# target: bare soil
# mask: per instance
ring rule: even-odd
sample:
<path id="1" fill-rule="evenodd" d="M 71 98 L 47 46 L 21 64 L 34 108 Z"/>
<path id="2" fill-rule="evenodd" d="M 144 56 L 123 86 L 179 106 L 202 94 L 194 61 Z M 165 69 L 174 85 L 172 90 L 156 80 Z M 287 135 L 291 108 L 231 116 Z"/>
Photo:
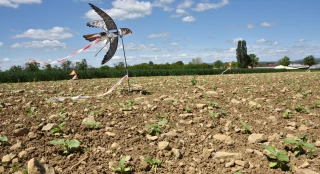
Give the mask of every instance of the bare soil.
<path id="1" fill-rule="evenodd" d="M 286 137 L 298 137 L 303 134 L 308 136 L 308 141 L 314 145 L 319 145 L 320 103 L 316 102 L 320 100 L 320 73 L 274 73 L 272 74 L 244 74 L 201 76 L 145 77 L 134 77 L 130 78 L 131 87 L 137 92 L 127 94 L 127 80 L 115 90 L 106 96 L 75 100 L 67 99 L 63 101 L 51 101 L 51 97 L 86 95 L 96 95 L 104 92 L 120 79 L 99 79 L 47 82 L 0 84 L 0 136 L 8 136 L 8 142 L 0 144 L 0 159 L 9 154 L 15 155 L 10 162 L 2 162 L 0 166 L 0 173 L 11 173 L 25 169 L 29 160 L 34 158 L 53 167 L 56 173 L 114 173 L 113 167 L 117 165 L 123 156 L 131 156 L 125 163 L 126 167 L 130 167 L 130 173 L 155 173 L 144 159 L 149 158 L 161 160 L 161 166 L 157 167 L 156 173 L 234 173 L 238 171 L 245 173 L 292 173 L 278 168 L 274 169 L 269 167 L 269 161 L 262 145 L 272 145 L 278 149 L 286 150 L 290 160 L 288 165 L 294 173 L 298 173 L 300 169 L 308 169 L 316 172 L 320 171 L 319 149 L 310 157 L 305 153 L 296 158 L 290 150 L 292 146 L 283 142 Z M 56 139 L 70 140 L 75 138 L 81 142 L 80 148 L 72 151 L 68 154 L 63 153 L 64 148 L 48 142 Z M 63 135 L 54 135 L 48 131 L 41 130 L 49 123 L 59 124 L 64 121 Z M 161 132 L 150 138 L 149 131 L 145 125 L 158 123 L 163 120 L 169 121 L 161 128 Z M 98 129 L 92 129 L 82 124 L 83 120 L 89 116 L 93 116 L 95 120 L 102 123 Z M 247 138 L 252 134 L 264 134 L 264 141 L 250 143 Z M 246 122 L 252 129 L 251 133 L 243 133 L 240 121 Z M 220 152 L 239 153 L 239 156 L 218 157 Z M 25 127 L 27 131 L 18 136 L 13 132 Z M 219 140 L 215 135 L 229 136 L 229 140 Z M 235 164 L 225 167 L 231 160 L 239 160 Z M 169 143 L 167 148 L 158 147 L 163 142 Z M 290 111 L 289 117 L 284 117 L 286 111 Z M 306 167 L 300 167 L 305 162 L 310 164 Z M 20 141 L 22 146 L 13 146 Z M 27 155 L 18 154 L 25 150 Z M 191 80 L 197 80 L 194 86 Z"/>

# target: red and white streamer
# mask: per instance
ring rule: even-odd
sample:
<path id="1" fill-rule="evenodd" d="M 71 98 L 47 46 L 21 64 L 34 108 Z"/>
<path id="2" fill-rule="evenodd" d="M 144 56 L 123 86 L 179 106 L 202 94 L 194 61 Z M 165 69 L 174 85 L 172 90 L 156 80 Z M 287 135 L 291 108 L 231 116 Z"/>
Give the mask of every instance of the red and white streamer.
<path id="1" fill-rule="evenodd" d="M 69 58 L 74 56 L 77 55 L 77 54 L 82 52 L 89 48 L 100 41 L 102 39 L 98 38 L 97 39 L 93 41 L 89 44 L 87 45 L 83 48 L 65 57 L 52 62 L 48 62 L 40 61 L 33 59 L 30 58 L 26 60 L 30 61 L 28 62 L 34 62 L 46 65 L 51 64 L 60 63 L 68 59 Z"/>
<path id="2" fill-rule="evenodd" d="M 70 99 L 75 100 L 80 99 L 84 99 L 97 97 L 101 97 L 106 95 L 110 93 L 120 85 L 124 80 L 128 78 L 128 75 L 126 75 L 123 77 L 113 86 L 106 92 L 102 94 L 93 96 L 86 96 L 80 95 L 73 97 L 64 97 L 50 98 L 50 100 L 57 101 L 64 101 L 64 100 L 69 98 Z"/>

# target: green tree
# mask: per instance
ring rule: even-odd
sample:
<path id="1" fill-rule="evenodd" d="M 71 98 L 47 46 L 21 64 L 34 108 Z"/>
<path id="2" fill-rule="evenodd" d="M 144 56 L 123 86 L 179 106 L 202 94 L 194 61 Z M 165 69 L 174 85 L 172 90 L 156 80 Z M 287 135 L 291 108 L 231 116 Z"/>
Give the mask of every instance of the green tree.
<path id="1" fill-rule="evenodd" d="M 303 59 L 303 63 L 304 65 L 308 65 L 309 67 L 316 64 L 315 61 L 315 59 L 313 55 L 310 55 L 308 56 Z"/>
<path id="2" fill-rule="evenodd" d="M 53 69 L 51 64 L 48 64 L 44 66 L 43 69 L 45 71 L 52 71 Z"/>
<path id="3" fill-rule="evenodd" d="M 253 68 L 256 64 L 257 66 L 259 62 L 259 57 L 258 57 L 254 54 L 249 54 L 250 61 L 249 65 Z"/>
<path id="4" fill-rule="evenodd" d="M 112 68 L 110 66 L 106 65 L 102 66 L 98 69 L 105 70 L 110 70 Z"/>
<path id="5" fill-rule="evenodd" d="M 188 63 L 190 64 L 202 64 L 203 62 L 201 58 L 199 57 L 195 58 L 194 57 L 191 61 L 191 62 Z"/>
<path id="6" fill-rule="evenodd" d="M 73 68 L 72 62 L 68 60 L 67 60 L 63 62 L 62 61 L 61 68 L 63 70 L 72 70 Z"/>
<path id="7" fill-rule="evenodd" d="M 247 68 L 250 62 L 250 58 L 247 54 L 247 52 L 246 41 L 244 40 L 239 40 L 238 43 L 236 51 L 236 56 L 238 64 L 238 67 L 241 68 Z"/>
<path id="8" fill-rule="evenodd" d="M 39 71 L 40 69 L 39 70 L 40 64 L 41 63 L 33 62 L 26 62 L 25 65 L 25 69 L 23 70 L 28 71 Z"/>
<path id="9" fill-rule="evenodd" d="M 10 67 L 9 71 L 14 72 L 23 71 L 23 68 L 21 66 L 17 66 L 15 65 Z"/>
<path id="10" fill-rule="evenodd" d="M 219 68 L 217 69 L 222 68 L 224 67 L 224 63 L 220 60 L 218 60 L 214 62 L 213 65 L 214 68 Z"/>
<path id="11" fill-rule="evenodd" d="M 80 62 L 76 62 L 75 69 L 84 70 L 88 68 L 88 65 L 86 59 L 82 59 L 82 61 Z"/>
<path id="12" fill-rule="evenodd" d="M 290 63 L 290 58 L 286 56 L 281 59 L 279 61 L 278 59 L 279 65 L 288 66 Z"/>
<path id="13" fill-rule="evenodd" d="M 115 63 L 114 66 L 115 69 L 121 69 L 125 68 L 125 66 L 124 62 L 117 62 L 119 63 Z"/>
<path id="14" fill-rule="evenodd" d="M 151 61 L 150 60 L 148 65 L 152 66 L 153 65 L 155 64 Z"/>

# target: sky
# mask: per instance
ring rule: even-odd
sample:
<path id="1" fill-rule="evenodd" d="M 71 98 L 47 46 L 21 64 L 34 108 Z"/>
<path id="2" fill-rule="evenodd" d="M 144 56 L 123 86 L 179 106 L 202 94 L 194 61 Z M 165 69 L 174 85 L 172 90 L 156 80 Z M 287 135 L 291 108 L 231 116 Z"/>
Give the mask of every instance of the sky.
<path id="1" fill-rule="evenodd" d="M 316 58 L 320 58 L 320 24 L 319 20 L 320 14 L 320 0 L 201 0 L 197 1 L 193 0 L 0 0 L 0 70 L 6 70 L 15 65 L 25 66 L 26 59 L 30 58 L 42 61 L 53 61 L 65 57 L 89 44 L 82 36 L 88 34 L 102 32 L 102 28 L 93 28 L 86 26 L 87 22 L 101 19 L 91 8 L 88 3 L 92 3 L 103 10 L 112 17 L 118 28 L 130 28 L 133 33 L 123 37 L 124 47 L 126 51 L 127 61 L 129 65 L 152 62 L 156 64 L 182 61 L 187 64 L 194 58 L 200 57 L 205 63 L 212 63 L 218 60 L 225 62 L 236 61 L 236 49 L 238 40 L 245 40 L 247 44 L 248 54 L 256 54 L 260 61 L 277 61 L 285 56 L 289 57 L 291 61 L 302 59 L 310 54 Z M 95 53 L 105 44 L 101 42 L 69 59 L 73 62 L 80 61 L 85 58 L 90 66 L 100 67 L 102 59 L 107 51 L 107 47 L 95 57 Z M 104 65 L 112 66 L 116 63 L 124 61 L 121 42 L 119 42 L 118 50 L 113 58 Z"/>

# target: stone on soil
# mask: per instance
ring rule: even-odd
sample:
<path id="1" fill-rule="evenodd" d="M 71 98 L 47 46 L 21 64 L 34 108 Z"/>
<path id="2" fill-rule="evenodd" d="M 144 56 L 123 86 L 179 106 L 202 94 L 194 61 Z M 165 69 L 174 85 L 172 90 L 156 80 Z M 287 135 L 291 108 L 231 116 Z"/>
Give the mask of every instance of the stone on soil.
<path id="1" fill-rule="evenodd" d="M 29 129 L 25 128 L 18 128 L 20 129 L 16 129 L 13 131 L 13 135 L 16 136 L 23 136 L 28 134 L 29 133 Z"/>
<path id="2" fill-rule="evenodd" d="M 42 131 L 49 131 L 56 125 L 53 123 L 49 123 L 43 127 L 42 128 L 41 132 Z"/>
<path id="3" fill-rule="evenodd" d="M 162 141 L 158 143 L 158 148 L 161 150 L 169 150 L 170 149 L 169 146 L 169 142 L 165 141 Z"/>
<path id="4" fill-rule="evenodd" d="M 38 161 L 34 158 L 30 159 L 32 160 L 29 160 L 27 165 L 28 171 L 29 174 L 55 174 L 55 172 L 53 168 L 53 167 L 50 166 L 45 164 L 43 165 Z"/>
<path id="5" fill-rule="evenodd" d="M 267 141 L 267 139 L 265 135 L 263 134 L 258 134 L 252 133 L 254 134 L 251 134 L 248 138 L 249 143 L 261 143 Z"/>

